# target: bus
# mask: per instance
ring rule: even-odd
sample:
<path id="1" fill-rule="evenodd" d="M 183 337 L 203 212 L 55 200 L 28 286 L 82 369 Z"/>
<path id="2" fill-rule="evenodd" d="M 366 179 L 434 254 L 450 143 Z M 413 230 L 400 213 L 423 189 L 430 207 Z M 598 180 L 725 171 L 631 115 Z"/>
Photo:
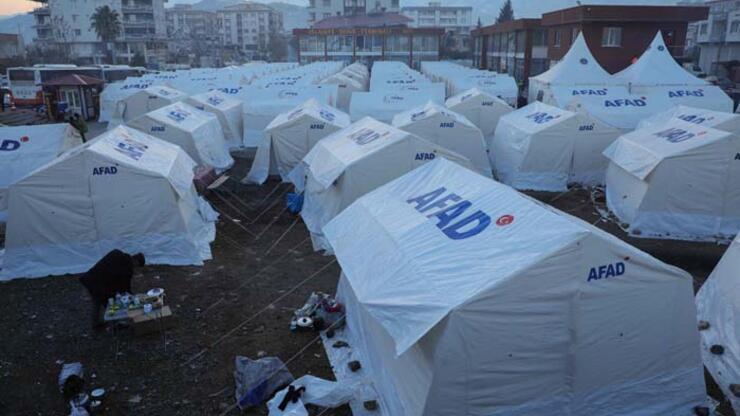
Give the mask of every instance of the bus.
<path id="1" fill-rule="evenodd" d="M 122 80 L 130 76 L 140 76 L 147 72 L 144 68 L 132 67 L 121 65 L 106 65 L 81 67 L 74 65 L 41 64 L 30 67 L 24 67 L 8 68 L 7 73 L 9 87 L 16 105 L 23 106 L 39 106 L 44 104 L 42 89 L 42 83 L 59 78 L 66 75 L 73 74 L 84 75 L 104 80 L 108 83 Z"/>

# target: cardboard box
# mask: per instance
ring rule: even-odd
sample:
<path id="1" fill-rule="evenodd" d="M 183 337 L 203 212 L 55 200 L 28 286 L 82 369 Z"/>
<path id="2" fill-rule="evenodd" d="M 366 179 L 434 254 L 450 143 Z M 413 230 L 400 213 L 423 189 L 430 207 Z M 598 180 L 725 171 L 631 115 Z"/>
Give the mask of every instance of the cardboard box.
<path id="1" fill-rule="evenodd" d="M 140 336 L 155 333 L 171 328 L 174 324 L 174 317 L 169 306 L 165 306 L 160 309 L 156 309 L 148 314 L 140 314 L 132 318 L 132 325 L 135 336 Z"/>

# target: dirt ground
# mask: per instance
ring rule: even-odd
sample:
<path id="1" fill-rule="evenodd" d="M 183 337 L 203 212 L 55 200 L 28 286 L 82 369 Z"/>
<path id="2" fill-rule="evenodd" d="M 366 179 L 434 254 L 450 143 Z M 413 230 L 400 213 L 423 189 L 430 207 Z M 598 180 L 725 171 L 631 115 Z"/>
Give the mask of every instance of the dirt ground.
<path id="1" fill-rule="evenodd" d="M 74 276 L 15 280 L 0 285 L 0 415 L 65 415 L 66 407 L 56 386 L 61 362 L 83 362 L 89 388 L 104 387 L 109 392 L 106 415 L 202 415 L 239 414 L 239 410 L 229 410 L 234 402 L 234 358 L 239 355 L 255 358 L 260 354 L 281 357 L 296 378 L 306 373 L 332 379 L 331 370 L 315 333 L 291 333 L 288 327 L 292 310 L 302 305 L 312 291 L 333 293 L 340 271 L 333 258 L 313 253 L 306 229 L 300 220 L 286 211 L 282 195 L 289 188 L 274 181 L 260 187 L 239 184 L 250 162 L 248 158 L 240 158 L 225 189 L 209 196 L 212 205 L 224 214 L 218 225 L 217 240 L 212 246 L 214 259 L 202 267 L 178 267 L 148 266 L 134 280 L 134 289 L 139 292 L 154 287 L 163 287 L 177 320 L 173 329 L 146 337 L 135 337 L 127 330 L 95 332 L 89 329 L 89 304 L 85 291 Z M 531 195 L 562 210 L 602 227 L 662 260 L 687 270 L 694 276 L 697 288 L 709 274 L 727 247 L 721 245 L 634 239 L 628 238 L 615 224 L 600 222 L 586 191 L 575 190 L 565 194 L 536 193 Z M 348 408 L 332 410 L 312 409 L 312 415 L 350 415 Z M 263 408 L 241 413 L 248 415 L 264 415 L 268 412 Z"/>

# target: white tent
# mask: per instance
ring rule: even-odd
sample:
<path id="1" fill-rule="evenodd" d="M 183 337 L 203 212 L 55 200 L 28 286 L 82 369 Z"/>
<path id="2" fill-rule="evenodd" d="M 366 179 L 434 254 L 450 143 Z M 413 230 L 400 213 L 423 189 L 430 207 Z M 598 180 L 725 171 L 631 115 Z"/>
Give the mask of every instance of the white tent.
<path id="1" fill-rule="evenodd" d="M 619 130 L 591 117 L 587 114 L 572 112 L 536 101 L 500 118 L 493 140 L 488 145 L 495 173 L 500 181 L 518 189 L 549 191 L 565 191 L 569 183 L 579 183 L 585 185 L 603 184 L 608 161 L 601 153 L 621 134 Z"/>
<path id="2" fill-rule="evenodd" d="M 245 89 L 245 101 L 243 109 L 244 113 L 243 119 L 244 125 L 244 147 L 257 147 L 261 141 L 264 130 L 276 116 L 289 110 L 312 98 L 324 104 L 334 106 L 336 102 L 338 89 L 337 85 L 300 85 L 294 86 L 263 88 L 251 88 Z"/>
<path id="3" fill-rule="evenodd" d="M 183 100 L 188 97 L 186 93 L 163 86 L 152 86 L 129 95 L 116 103 L 115 109 L 108 126 L 108 130 L 137 118 L 149 112 L 160 108 Z"/>
<path id="4" fill-rule="evenodd" d="M 351 359 L 360 361 L 362 370 L 378 392 L 382 414 L 413 416 L 472 415 L 569 415 L 620 416 L 656 415 L 689 416 L 706 400 L 691 276 L 586 223 L 527 198 L 512 189 L 441 159 L 422 167 L 362 197 L 323 228 L 342 268 L 337 298 L 346 308 L 347 329 L 341 334 L 349 339 Z"/>
<path id="5" fill-rule="evenodd" d="M 236 148 L 241 147 L 243 140 L 243 119 L 242 102 L 238 100 L 234 99 L 218 90 L 191 96 L 186 99 L 186 103 L 192 105 L 200 110 L 215 114 L 221 125 L 223 133 L 229 148 Z"/>
<path id="6" fill-rule="evenodd" d="M 109 122 L 113 120 L 115 114 L 117 103 L 122 100 L 138 91 L 143 90 L 152 86 L 153 82 L 144 79 L 140 77 L 131 77 L 124 80 L 106 85 L 100 95 L 100 110 L 99 121 L 104 122 Z M 118 125 L 122 122 L 118 120 Z"/>
<path id="7" fill-rule="evenodd" d="M 421 91 L 409 90 L 358 92 L 353 93 L 350 105 L 350 115 L 353 121 L 356 121 L 366 117 L 372 117 L 385 123 L 391 123 L 396 114 L 406 111 L 425 104 L 430 101 L 440 104 L 444 104 L 445 98 L 444 85 L 439 83 L 432 87 Z"/>
<path id="8" fill-rule="evenodd" d="M 735 237 L 740 229 L 740 176 L 740 137 L 730 133 L 675 119 L 669 126 L 659 126 L 638 130 L 620 137 L 603 153 L 610 159 L 606 181 L 606 195 L 609 209 L 614 212 L 621 222 L 629 224 L 629 232 L 632 236 L 710 241 Z"/>
<path id="9" fill-rule="evenodd" d="M 617 86 L 612 86 L 599 89 L 581 89 L 570 87 L 551 87 L 556 97 L 561 97 L 551 101 L 545 100 L 543 102 L 573 111 L 589 113 L 593 117 L 603 122 L 626 132 L 636 129 L 641 121 L 654 115 L 668 110 L 676 105 L 662 95 L 655 93 L 647 93 L 643 95 L 631 94 L 625 87 Z"/>
<path id="10" fill-rule="evenodd" d="M 683 105 L 725 112 L 733 112 L 734 105 L 732 100 L 721 88 L 696 77 L 687 71 L 675 61 L 665 44 L 662 34 L 659 30 L 654 39 L 640 58 L 626 69 L 614 75 L 614 78 L 629 86 L 632 92 L 636 94 L 656 94 L 668 99 L 675 105 Z"/>
<path id="11" fill-rule="evenodd" d="M 587 46 L 583 33 L 579 34 L 564 57 L 556 64 L 547 71 L 529 79 L 529 103 L 539 100 L 543 101 L 548 95 L 552 94 L 551 88 L 555 86 L 576 87 L 606 87 L 617 83 L 608 72 L 601 67 Z"/>
<path id="12" fill-rule="evenodd" d="M 729 132 L 736 134 L 740 134 L 740 115 L 732 113 L 714 111 L 680 105 L 646 119 L 639 123 L 638 129 L 669 125 L 674 119 L 678 119 L 687 122 Z"/>
<path id="13" fill-rule="evenodd" d="M 211 166 L 219 170 L 229 169 L 235 162 L 229 153 L 228 146 L 223 134 L 220 123 L 214 114 L 199 110 L 190 105 L 183 102 L 169 105 L 148 113 L 128 123 L 129 126 L 156 137 L 179 146 L 199 165 Z"/>
<path id="14" fill-rule="evenodd" d="M 7 197 L 8 187 L 29 173 L 51 161 L 65 151 L 81 143 L 81 138 L 76 129 L 65 123 L 61 124 L 36 125 L 13 127 L 0 127 L 0 222 L 5 221 L 7 206 Z"/>
<path id="15" fill-rule="evenodd" d="M 468 159 L 477 172 L 488 177 L 492 177 L 492 169 L 489 159 L 488 149 L 482 133 L 479 128 L 463 116 L 452 111 L 439 104 L 430 102 L 425 105 L 397 115 L 393 121 L 393 126 L 450 150 Z"/>
<path id="16" fill-rule="evenodd" d="M 732 385 L 740 384 L 740 334 L 737 329 L 740 318 L 740 277 L 737 272 L 740 268 L 740 238 L 736 238 L 729 247 L 720 261 L 697 293 L 696 298 L 698 320 L 708 322 L 710 327 L 700 332 L 702 353 L 705 366 L 732 405 L 736 413 L 740 411 L 740 400 L 731 389 Z M 720 355 L 713 354 L 709 351 L 714 344 L 724 347 L 724 353 Z"/>
<path id="17" fill-rule="evenodd" d="M 383 184 L 437 157 L 445 157 L 470 167 L 469 161 L 458 155 L 440 146 L 371 118 L 366 118 L 325 138 L 317 143 L 304 159 L 305 185 L 304 203 L 301 215 L 311 235 L 315 250 L 329 250 L 321 231 L 323 226 L 357 198 Z"/>
<path id="18" fill-rule="evenodd" d="M 252 183 L 263 184 L 270 174 L 279 174 L 283 181 L 290 181 L 288 176 L 319 140 L 350 125 L 350 120 L 348 115 L 334 108 L 320 103 L 314 99 L 310 99 L 292 110 L 277 116 L 265 129 L 264 137 L 257 150 L 253 164 L 250 171 L 245 180 Z"/>
<path id="19" fill-rule="evenodd" d="M 449 98 L 445 104 L 450 110 L 462 115 L 468 119 L 480 129 L 487 140 L 493 137 L 497 125 L 500 118 L 504 115 L 514 111 L 514 108 L 510 106 L 500 98 L 487 94 L 476 88 L 474 88 Z"/>
<path id="20" fill-rule="evenodd" d="M 331 76 L 322 81 L 321 84 L 334 84 L 338 87 L 336 107 L 344 112 L 349 111 L 349 107 L 351 99 L 353 93 L 366 91 L 367 89 L 362 82 L 347 75 L 347 74 L 343 72 Z"/>
<path id="21" fill-rule="evenodd" d="M 215 238 L 215 214 L 207 203 L 198 196 L 192 183 L 194 163 L 181 148 L 126 127 L 118 127 L 89 142 L 70 151 L 12 185 L 9 192 L 9 219 L 6 232 L 6 248 L 1 280 L 85 272 L 112 248 L 131 253 L 143 252 L 150 264 L 199 265 L 211 257 L 209 244 Z"/>

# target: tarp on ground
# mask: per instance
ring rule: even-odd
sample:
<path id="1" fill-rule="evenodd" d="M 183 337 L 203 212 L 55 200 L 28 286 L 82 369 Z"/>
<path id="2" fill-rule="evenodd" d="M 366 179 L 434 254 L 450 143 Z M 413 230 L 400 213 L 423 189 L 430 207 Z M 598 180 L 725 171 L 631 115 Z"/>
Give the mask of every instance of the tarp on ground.
<path id="1" fill-rule="evenodd" d="M 740 230 L 740 190 L 736 185 L 740 179 L 740 138 L 734 134 L 675 119 L 669 125 L 657 126 L 638 130 L 620 137 L 604 153 L 610 162 L 607 172 L 606 185 L 607 206 L 621 222 L 628 224 L 628 231 L 632 236 L 660 238 L 710 241 L 732 239 Z"/>
<path id="2" fill-rule="evenodd" d="M 385 415 L 445 416 L 461 414 L 498 416 L 521 415 L 593 415 L 597 416 L 694 415 L 693 407 L 705 404 L 706 396 L 693 297 L 693 279 L 688 273 L 660 261 L 593 226 L 533 200 L 506 186 L 439 158 L 359 198 L 323 229 L 344 273 L 338 286 L 338 299 L 346 308 L 347 329 L 353 351 L 379 393 L 381 409 Z"/>
<path id="3" fill-rule="evenodd" d="M 4 261 L 0 279 L 27 278 L 85 272 L 112 249 L 145 254 L 148 264 L 199 265 L 211 257 L 210 244 L 215 238 L 215 213 L 207 203 L 197 195 L 193 183 L 194 161 L 179 147 L 126 127 L 118 127 L 83 145 L 79 146 L 21 179 L 10 187 Z"/>

